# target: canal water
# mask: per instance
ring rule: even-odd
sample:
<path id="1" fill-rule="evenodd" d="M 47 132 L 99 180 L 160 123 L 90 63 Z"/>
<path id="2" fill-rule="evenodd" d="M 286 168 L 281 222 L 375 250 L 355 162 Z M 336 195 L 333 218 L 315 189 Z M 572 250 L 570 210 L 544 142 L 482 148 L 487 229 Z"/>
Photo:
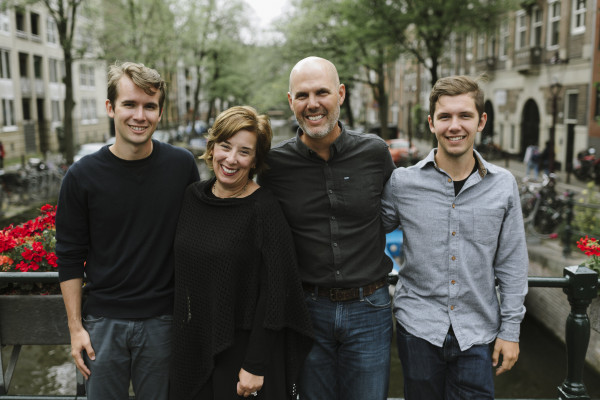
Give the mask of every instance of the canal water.
<path id="1" fill-rule="evenodd" d="M 513 370 L 496 378 L 496 398 L 545 399 L 557 398 L 557 387 L 561 385 L 566 375 L 566 354 L 564 345 L 547 330 L 535 322 L 532 318 L 526 317 L 522 326 L 520 359 Z M 46 395 L 74 395 L 76 390 L 74 365 L 71 361 L 69 346 L 23 346 L 10 388 L 9 394 Z M 402 373 L 394 341 L 392 351 L 392 362 L 389 397 L 403 397 L 402 388 Z M 600 375 L 587 368 L 584 374 L 584 382 L 592 398 L 600 399 Z M 11 351 L 10 347 L 2 348 L 2 357 L 6 368 Z"/>

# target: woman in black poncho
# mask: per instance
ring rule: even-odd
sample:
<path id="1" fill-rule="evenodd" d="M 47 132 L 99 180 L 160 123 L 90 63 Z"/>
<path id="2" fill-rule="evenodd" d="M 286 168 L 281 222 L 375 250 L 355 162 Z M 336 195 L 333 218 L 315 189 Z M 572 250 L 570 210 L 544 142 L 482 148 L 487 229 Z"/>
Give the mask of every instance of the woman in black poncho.
<path id="1" fill-rule="evenodd" d="M 170 388 L 171 399 L 217 399 L 222 400 L 253 396 L 257 399 L 281 400 L 295 396 L 297 373 L 312 343 L 312 328 L 297 270 L 292 236 L 279 205 L 270 192 L 262 188 L 252 180 L 255 173 L 263 171 L 272 136 L 268 118 L 249 107 L 232 107 L 219 115 L 209 133 L 206 152 L 202 157 L 215 174 L 215 178 L 188 186 L 182 206 L 174 245 L 175 263 L 175 298 L 173 354 Z"/>

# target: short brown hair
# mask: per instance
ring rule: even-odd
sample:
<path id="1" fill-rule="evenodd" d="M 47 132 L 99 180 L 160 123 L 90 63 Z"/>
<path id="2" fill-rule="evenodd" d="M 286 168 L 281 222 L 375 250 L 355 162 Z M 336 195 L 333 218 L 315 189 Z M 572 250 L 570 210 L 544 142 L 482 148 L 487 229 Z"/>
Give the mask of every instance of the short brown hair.
<path id="1" fill-rule="evenodd" d="M 157 71 L 145 66 L 141 63 L 125 62 L 117 62 L 109 67 L 108 76 L 107 97 L 114 109 L 116 100 L 118 96 L 118 84 L 121 78 L 126 75 L 133 81 L 135 85 L 142 89 L 147 94 L 153 96 L 158 91 L 160 92 L 159 101 L 159 108 L 162 113 L 166 92 L 166 84 Z"/>
<path id="2" fill-rule="evenodd" d="M 434 116 L 436 104 L 440 97 L 445 95 L 450 96 L 456 96 L 469 93 L 474 100 L 476 109 L 480 119 L 484 112 L 484 94 L 478 83 L 483 78 L 474 79 L 467 76 L 451 76 L 449 77 L 441 78 L 435 83 L 430 94 L 429 101 L 429 115 L 433 118 Z"/>
<path id="3" fill-rule="evenodd" d="M 220 113 L 217 117 L 213 125 L 208 132 L 206 151 L 201 157 L 206 163 L 209 168 L 212 169 L 213 155 L 213 150 L 216 143 L 220 143 L 225 141 L 232 137 L 241 130 L 245 130 L 256 134 L 257 138 L 257 143 L 255 157 L 255 167 L 250 170 L 250 179 L 253 179 L 255 173 L 260 173 L 266 169 L 266 157 L 271 145 L 271 141 L 273 135 L 268 116 L 264 115 L 259 115 L 255 109 L 249 106 L 234 106 Z"/>

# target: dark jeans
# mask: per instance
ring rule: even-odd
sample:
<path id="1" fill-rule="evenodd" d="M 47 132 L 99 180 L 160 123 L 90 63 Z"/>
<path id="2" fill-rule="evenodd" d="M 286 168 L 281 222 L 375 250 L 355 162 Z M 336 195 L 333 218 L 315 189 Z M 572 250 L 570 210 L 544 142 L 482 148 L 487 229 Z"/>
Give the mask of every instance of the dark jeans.
<path id="1" fill-rule="evenodd" d="M 171 353 L 172 316 L 168 315 L 146 319 L 130 320 L 103 318 L 99 318 L 89 315 L 83 321 L 84 327 L 89 333 L 92 346 L 96 354 L 96 359 L 92 362 L 84 351 L 84 360 L 91 372 L 90 378 L 86 382 L 87 400 L 123 400 L 129 398 L 129 387 L 131 379 L 136 398 L 140 400 L 168 400 L 169 365 Z"/>
<path id="2" fill-rule="evenodd" d="M 404 385 L 404 393 L 406 400 L 454 400 L 467 399 L 471 400 L 494 399 L 494 390 L 493 371 L 490 345 L 476 345 L 462 352 L 451 329 L 446 336 L 443 347 L 437 347 L 425 340 L 409 334 L 401 325 L 397 323 L 397 340 L 399 356 L 403 367 Z"/>
<path id="3" fill-rule="evenodd" d="M 387 285 L 370 295 L 356 301 L 332 302 L 328 298 L 306 293 L 306 303 L 311 314 L 316 340 L 302 368 L 299 388 L 301 400 L 386 400 L 388 395 L 390 360 L 390 348 L 393 331 L 390 294 Z"/>

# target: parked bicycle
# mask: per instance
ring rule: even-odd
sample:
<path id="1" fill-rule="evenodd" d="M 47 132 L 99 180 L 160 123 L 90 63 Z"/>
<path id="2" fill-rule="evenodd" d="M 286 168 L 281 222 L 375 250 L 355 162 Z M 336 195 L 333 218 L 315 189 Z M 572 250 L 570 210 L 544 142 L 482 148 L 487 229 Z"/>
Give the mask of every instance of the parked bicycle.
<path id="1" fill-rule="evenodd" d="M 552 173 L 548 175 L 544 174 L 541 182 L 532 182 L 525 179 L 520 189 L 520 201 L 525 225 L 527 230 L 537 236 L 546 237 L 556 232 L 563 219 L 567 206 L 568 193 L 558 194 L 556 191 L 556 175 Z"/>
<path id="2" fill-rule="evenodd" d="M 600 184 L 600 157 L 597 157 L 596 152 L 594 148 L 589 148 L 589 149 L 579 152 L 573 166 L 573 173 L 578 180 L 586 182 L 593 180 L 596 184 Z"/>
<path id="3" fill-rule="evenodd" d="M 66 169 L 59 164 L 44 161 L 38 158 L 29 158 L 26 164 L 12 168 L 0 169 L 0 214 L 4 213 L 10 205 L 26 205 L 33 201 L 46 200 L 57 196 Z"/>

